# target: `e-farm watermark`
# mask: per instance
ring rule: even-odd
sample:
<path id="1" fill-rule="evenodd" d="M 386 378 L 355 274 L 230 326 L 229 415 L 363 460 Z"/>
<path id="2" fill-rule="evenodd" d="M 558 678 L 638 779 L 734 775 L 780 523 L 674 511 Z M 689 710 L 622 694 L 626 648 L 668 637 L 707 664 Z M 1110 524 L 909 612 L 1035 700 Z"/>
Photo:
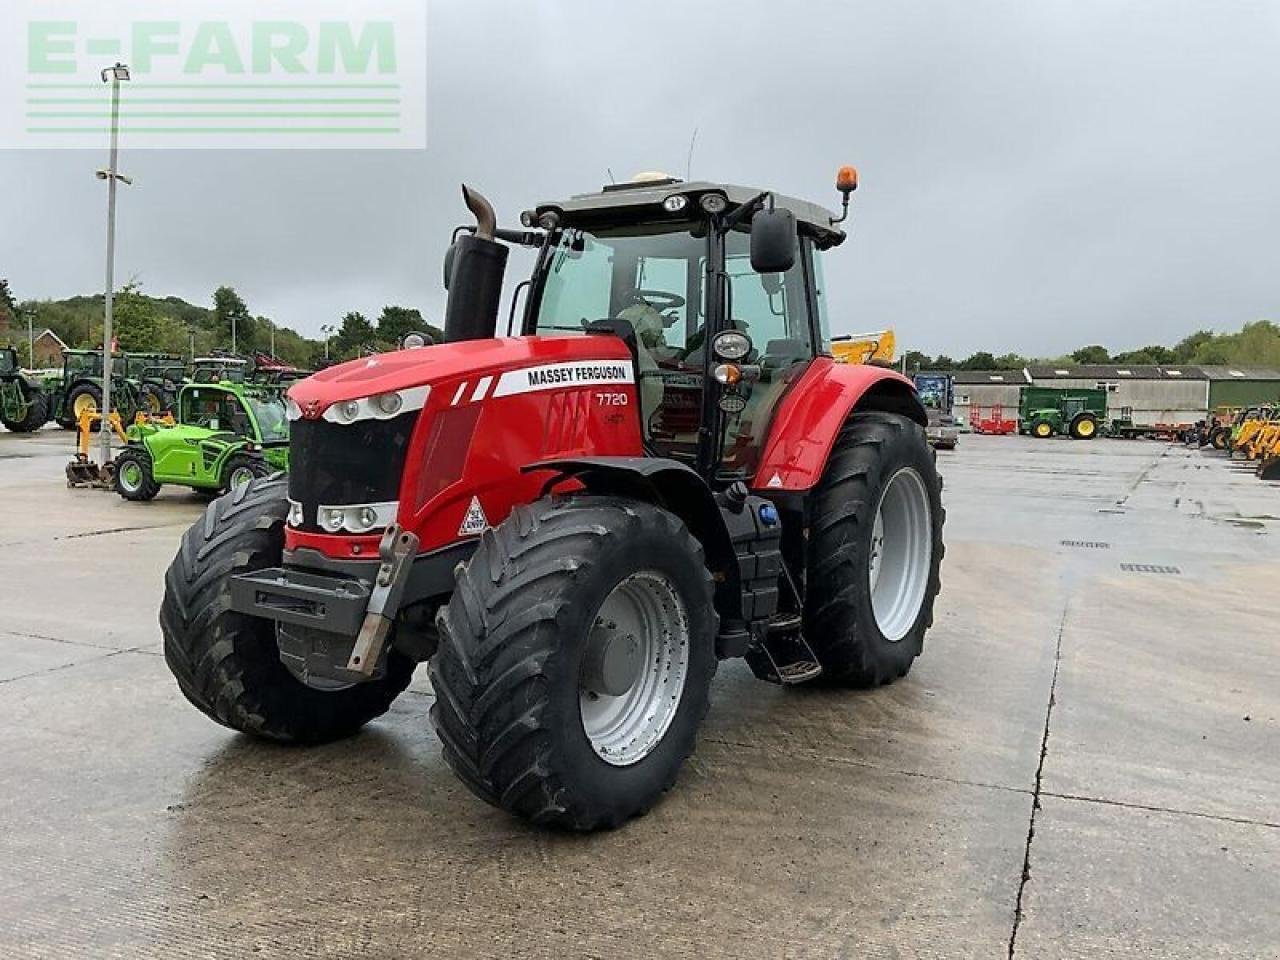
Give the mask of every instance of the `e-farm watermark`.
<path id="1" fill-rule="evenodd" d="M 111 131 L 111 91 L 101 72 L 119 62 L 129 66 L 130 80 L 122 85 L 118 130 L 128 148 L 335 149 L 421 149 L 426 147 L 426 0 L 183 0 L 179 3 L 135 0 L 10 0 L 0 35 L 0 148 L 100 148 Z"/>

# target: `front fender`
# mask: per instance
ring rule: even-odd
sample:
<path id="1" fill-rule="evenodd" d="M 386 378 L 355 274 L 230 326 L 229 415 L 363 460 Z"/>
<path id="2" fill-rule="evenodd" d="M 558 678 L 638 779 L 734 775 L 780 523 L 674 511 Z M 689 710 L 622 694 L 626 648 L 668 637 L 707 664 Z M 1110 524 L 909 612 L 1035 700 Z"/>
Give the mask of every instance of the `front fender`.
<path id="1" fill-rule="evenodd" d="M 840 429 L 851 414 L 861 410 L 878 410 L 903 414 L 923 427 L 928 425 L 927 414 L 911 380 L 891 370 L 873 365 L 856 365 L 837 363 L 828 357 L 818 357 L 787 393 L 774 414 L 760 463 L 752 482 L 753 490 L 763 494 L 808 491 L 818 483 Z"/>

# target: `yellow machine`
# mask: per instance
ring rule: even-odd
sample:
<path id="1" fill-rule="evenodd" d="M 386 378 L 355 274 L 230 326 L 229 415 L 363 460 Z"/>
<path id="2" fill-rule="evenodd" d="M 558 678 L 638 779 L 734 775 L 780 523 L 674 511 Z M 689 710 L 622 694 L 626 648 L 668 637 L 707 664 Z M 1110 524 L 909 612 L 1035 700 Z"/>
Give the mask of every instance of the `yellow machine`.
<path id="1" fill-rule="evenodd" d="M 870 363 L 885 366 L 892 366 L 895 360 L 896 342 L 894 331 L 890 329 L 882 331 L 867 333 L 846 335 L 833 338 L 832 347 L 833 358 L 840 362 L 858 364 Z"/>
<path id="2" fill-rule="evenodd" d="M 111 489 L 114 483 L 114 463 L 98 465 L 88 456 L 95 426 L 102 424 L 103 416 L 97 409 L 86 408 L 79 414 L 77 422 L 77 451 L 75 457 L 66 467 L 67 487 L 91 487 Z M 122 444 L 129 442 L 126 427 L 117 411 L 113 410 L 106 419 L 105 427 L 99 425 L 99 429 L 110 428 Z M 172 415 L 154 416 L 138 413 L 134 422 L 149 422 L 164 426 L 173 426 L 175 422 Z"/>

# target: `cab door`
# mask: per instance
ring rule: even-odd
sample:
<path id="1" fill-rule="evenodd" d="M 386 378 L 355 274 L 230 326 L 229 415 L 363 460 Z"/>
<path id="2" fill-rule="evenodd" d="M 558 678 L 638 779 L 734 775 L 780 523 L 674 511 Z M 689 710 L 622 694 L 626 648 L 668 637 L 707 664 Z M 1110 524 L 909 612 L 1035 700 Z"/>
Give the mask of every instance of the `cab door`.
<path id="1" fill-rule="evenodd" d="M 802 375 L 816 355 L 815 324 L 807 278 L 807 265 L 798 242 L 794 266 L 785 273 L 757 274 L 750 264 L 750 239 L 746 233 L 732 232 L 725 238 L 724 271 L 728 279 L 729 296 L 725 305 L 728 312 L 721 329 L 735 329 L 750 336 L 753 350 L 742 366 L 750 374 L 737 387 L 721 388 L 718 402 L 721 410 L 721 473 L 751 477 L 755 473 L 776 407 L 787 390 Z"/>

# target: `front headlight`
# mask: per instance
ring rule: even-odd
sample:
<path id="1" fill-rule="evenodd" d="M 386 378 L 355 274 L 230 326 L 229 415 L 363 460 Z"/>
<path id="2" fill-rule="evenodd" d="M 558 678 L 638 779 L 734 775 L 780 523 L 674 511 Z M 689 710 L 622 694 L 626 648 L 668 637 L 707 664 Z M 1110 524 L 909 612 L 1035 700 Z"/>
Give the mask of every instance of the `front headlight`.
<path id="1" fill-rule="evenodd" d="M 337 533 L 343 528 L 345 519 L 345 511 L 340 508 L 332 508 L 322 507 L 318 513 L 319 523 L 322 528 L 328 532 L 333 533 Z"/>

